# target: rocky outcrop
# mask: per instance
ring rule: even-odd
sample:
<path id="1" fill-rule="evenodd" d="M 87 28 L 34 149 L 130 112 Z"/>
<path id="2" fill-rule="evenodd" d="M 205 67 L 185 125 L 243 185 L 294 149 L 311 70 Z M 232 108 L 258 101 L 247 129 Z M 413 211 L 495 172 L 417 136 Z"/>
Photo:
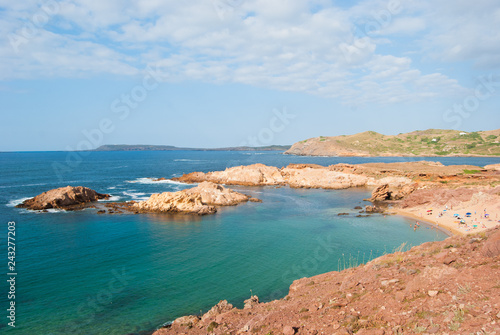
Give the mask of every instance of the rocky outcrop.
<path id="1" fill-rule="evenodd" d="M 325 167 L 301 166 L 290 165 L 290 166 L 281 170 L 284 179 L 289 186 L 295 188 L 313 188 L 336 189 L 345 189 L 353 187 L 365 186 L 371 178 L 361 175 L 335 171 Z"/>
<path id="2" fill-rule="evenodd" d="M 486 257 L 496 257 L 500 255 L 500 231 L 497 231 L 497 232 L 491 235 L 483 246 L 481 250 L 482 255 Z"/>
<path id="3" fill-rule="evenodd" d="M 368 213 L 384 213 L 384 209 L 376 206 L 365 206 L 365 212 Z"/>
<path id="4" fill-rule="evenodd" d="M 391 199 L 394 200 L 400 200 L 408 196 L 412 193 L 417 189 L 417 184 L 407 184 L 391 192 Z"/>
<path id="5" fill-rule="evenodd" d="M 282 299 L 258 304 L 254 303 L 248 309 L 225 308 L 218 305 L 201 318 L 191 316 L 178 319 L 169 327 L 156 331 L 154 335 L 184 334 L 188 335 L 223 334 L 378 334 L 382 335 L 423 333 L 432 334 L 480 334 L 497 332 L 500 319 L 500 291 L 498 287 L 498 269 L 500 265 L 500 257 L 482 255 L 488 244 L 500 235 L 500 228 L 484 232 L 484 237 L 453 236 L 443 241 L 426 243 L 405 252 L 398 251 L 349 269 L 296 280 L 291 284 L 288 295 Z"/>
<path id="6" fill-rule="evenodd" d="M 251 309 L 257 305 L 259 304 L 259 300 L 258 296 L 254 295 L 253 294 L 250 298 L 244 301 L 244 309 Z"/>
<path id="7" fill-rule="evenodd" d="M 176 213 L 186 213 L 202 215 L 215 213 L 217 210 L 217 206 L 231 206 L 248 201 L 250 197 L 211 182 L 203 182 L 196 187 L 189 189 L 176 192 L 166 192 L 159 194 L 153 194 L 148 200 L 139 202 L 132 204 L 131 209 L 138 212 Z"/>
<path id="8" fill-rule="evenodd" d="M 488 165 L 484 166 L 484 169 L 487 170 L 491 170 L 500 171 L 500 164 L 490 164 L 492 165 Z"/>
<path id="9" fill-rule="evenodd" d="M 375 202 L 389 200 L 391 197 L 391 193 L 389 190 L 389 185 L 387 184 L 383 184 L 375 189 L 372 193 L 372 198 L 371 196 L 370 201 Z"/>
<path id="10" fill-rule="evenodd" d="M 141 201 L 133 204 L 132 208 L 138 212 L 171 213 L 185 213 L 203 215 L 217 213 L 217 207 L 209 205 L 202 203 L 202 198 L 200 194 L 189 194 L 183 191 L 177 192 L 166 192 L 159 194 L 152 194 L 149 199 L 145 201 Z"/>
<path id="11" fill-rule="evenodd" d="M 173 180 L 182 182 L 193 183 L 208 181 L 220 184 L 233 185 L 256 186 L 275 186 L 288 185 L 295 188 L 313 188 L 336 189 L 344 189 L 352 187 L 363 186 L 369 183 L 376 185 L 377 183 L 373 178 L 367 177 L 362 175 L 337 171 L 328 167 L 312 164 L 290 164 L 288 167 L 280 169 L 274 167 L 261 164 L 255 164 L 247 166 L 240 166 L 226 169 L 225 171 L 217 171 L 205 173 L 199 172 L 195 172 L 187 174 Z"/>
<path id="12" fill-rule="evenodd" d="M 405 184 L 399 187 L 392 187 L 388 184 L 384 184 L 379 186 L 373 190 L 372 195 L 369 201 L 374 202 L 380 202 L 390 200 L 400 200 L 411 194 L 412 192 L 416 190 L 417 186 L 414 184 Z"/>
<path id="13" fill-rule="evenodd" d="M 234 308 L 232 304 L 228 303 L 227 300 L 221 300 L 218 304 L 213 307 L 206 313 L 201 317 L 201 322 L 206 322 L 211 320 L 215 321 L 216 317 L 222 314 L 230 311 Z"/>
<path id="14" fill-rule="evenodd" d="M 101 194 L 89 188 L 80 186 L 74 187 L 70 186 L 50 190 L 25 201 L 17 206 L 19 208 L 26 208 L 32 210 L 42 210 L 55 208 L 62 209 L 80 209 L 85 207 L 88 203 L 103 199 L 107 199 L 111 196 L 108 194 Z"/>
<path id="15" fill-rule="evenodd" d="M 224 187 L 220 185 L 210 182 L 201 182 L 198 186 L 184 191 L 187 195 L 195 195 L 199 194 L 201 196 L 201 200 L 203 204 L 215 206 L 233 206 L 243 202 L 249 201 L 250 197 L 246 195 Z"/>
<path id="16" fill-rule="evenodd" d="M 194 172 L 178 178 L 173 178 L 173 180 L 189 183 L 198 183 L 204 181 L 208 181 L 220 184 L 231 185 L 259 186 L 278 185 L 283 185 L 284 181 L 279 169 L 275 167 L 269 166 L 262 164 L 254 164 L 247 166 L 240 166 L 228 168 L 223 171 L 218 171 L 205 173 L 201 172 Z"/>

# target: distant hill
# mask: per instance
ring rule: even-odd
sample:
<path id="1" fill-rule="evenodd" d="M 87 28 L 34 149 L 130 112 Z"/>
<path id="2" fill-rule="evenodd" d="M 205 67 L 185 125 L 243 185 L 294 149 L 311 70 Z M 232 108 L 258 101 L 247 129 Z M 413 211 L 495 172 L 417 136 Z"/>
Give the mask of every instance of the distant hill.
<path id="1" fill-rule="evenodd" d="M 331 137 L 323 136 L 309 139 L 295 143 L 285 154 L 309 156 L 476 156 L 500 156 L 500 129 L 490 131 L 466 132 L 451 130 L 430 129 L 395 135 L 384 135 L 373 131 L 369 131 L 352 135 L 344 135 Z"/>
<path id="2" fill-rule="evenodd" d="M 286 146 L 276 145 L 257 147 L 250 147 L 246 146 L 240 147 L 214 148 L 216 149 L 198 148 L 185 148 L 172 146 L 162 145 L 103 145 L 93 150 L 94 151 L 177 151 L 181 150 L 194 151 L 284 151 L 290 149 L 291 146 Z"/>

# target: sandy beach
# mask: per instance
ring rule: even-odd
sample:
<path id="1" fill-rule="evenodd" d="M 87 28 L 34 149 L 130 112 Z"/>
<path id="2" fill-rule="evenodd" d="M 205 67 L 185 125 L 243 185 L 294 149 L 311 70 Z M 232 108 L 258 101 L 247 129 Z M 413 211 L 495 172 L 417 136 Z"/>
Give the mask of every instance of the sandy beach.
<path id="1" fill-rule="evenodd" d="M 401 208 L 394 209 L 397 214 L 414 218 L 418 222 L 419 220 L 430 222 L 454 234 L 465 235 L 477 233 L 500 225 L 500 203 L 497 197 L 493 198 L 489 197 L 482 201 L 478 201 L 477 197 L 466 202 L 460 203 L 458 205 L 430 206 L 421 206 L 401 209 Z"/>

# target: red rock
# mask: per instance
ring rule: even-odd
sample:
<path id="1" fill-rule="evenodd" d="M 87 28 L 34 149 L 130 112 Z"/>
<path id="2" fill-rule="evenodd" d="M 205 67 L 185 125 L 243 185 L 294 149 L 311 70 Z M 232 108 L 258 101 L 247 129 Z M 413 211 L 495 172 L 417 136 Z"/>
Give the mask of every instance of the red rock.
<path id="1" fill-rule="evenodd" d="M 206 313 L 202 316 L 201 320 L 203 323 L 207 323 L 207 321 L 214 321 L 215 317 L 229 311 L 233 309 L 233 305 L 228 303 L 227 300 L 221 300 L 221 301 Z"/>
<path id="2" fill-rule="evenodd" d="M 296 329 L 294 327 L 290 326 L 287 326 L 283 327 L 283 335 L 292 335 L 296 334 Z"/>
<path id="3" fill-rule="evenodd" d="M 254 307 L 254 306 L 259 304 L 259 299 L 256 295 L 252 295 L 250 298 L 244 301 L 244 309 L 250 309 Z"/>
<path id="4" fill-rule="evenodd" d="M 481 249 L 481 254 L 485 257 L 495 257 L 499 255 L 500 255 L 500 231 L 497 231 L 497 232 L 491 235 Z"/>

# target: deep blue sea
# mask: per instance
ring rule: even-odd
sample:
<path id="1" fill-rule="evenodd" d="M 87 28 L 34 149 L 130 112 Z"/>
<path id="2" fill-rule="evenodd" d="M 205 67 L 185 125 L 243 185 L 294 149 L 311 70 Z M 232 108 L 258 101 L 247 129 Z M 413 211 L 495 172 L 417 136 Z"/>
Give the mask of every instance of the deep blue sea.
<path id="1" fill-rule="evenodd" d="M 407 161 L 424 159 L 394 158 L 333 158 L 285 156 L 278 152 L 256 152 L 152 151 L 148 152 L 96 152 L 81 154 L 61 152 L 0 153 L 0 191 L 1 243 L 0 328 L 1 334 L 149 334 L 162 324 L 182 315 L 204 312 L 223 298 L 241 308 L 243 300 L 256 293 L 262 301 L 285 297 L 293 280 L 359 264 L 394 249 L 404 243 L 410 246 L 447 237 L 444 233 L 424 226 L 415 232 L 409 226 L 413 220 L 395 216 L 356 217 L 355 206 L 364 204 L 363 199 L 369 197 L 370 189 L 332 190 L 312 190 L 266 187 L 232 187 L 239 191 L 262 199 L 264 203 L 249 203 L 222 209 L 213 216 L 196 217 L 185 215 L 99 215 L 92 209 L 76 212 L 55 211 L 42 213 L 13 208 L 23 200 L 51 189 L 68 185 L 89 187 L 121 201 L 145 199 L 153 193 L 179 190 L 193 186 L 171 182 L 152 182 L 151 178 L 179 176 L 193 171 L 211 171 L 244 164 L 261 163 L 280 167 L 293 163 L 312 163 L 321 164 Z M 8 292 L 7 225 L 11 221 L 15 222 L 16 242 L 15 329 L 7 325 Z M 424 158 L 440 161 L 444 164 L 473 164 L 482 166 L 500 162 L 500 158 Z M 352 213 L 347 216 L 337 216 L 342 212 Z"/>

